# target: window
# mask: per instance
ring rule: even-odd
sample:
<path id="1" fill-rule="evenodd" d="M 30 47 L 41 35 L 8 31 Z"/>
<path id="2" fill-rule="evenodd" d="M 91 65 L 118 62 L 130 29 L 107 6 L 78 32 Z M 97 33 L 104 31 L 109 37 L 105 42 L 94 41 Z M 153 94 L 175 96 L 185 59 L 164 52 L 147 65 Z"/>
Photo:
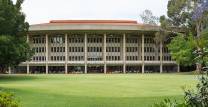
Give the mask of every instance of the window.
<path id="1" fill-rule="evenodd" d="M 109 38 L 106 38 L 106 43 L 120 43 L 120 38 L 118 37 L 113 37 Z"/>
<path id="2" fill-rule="evenodd" d="M 127 38 L 126 41 L 128 43 L 138 43 L 138 38 Z"/>
<path id="3" fill-rule="evenodd" d="M 32 38 L 33 44 L 41 44 L 45 43 L 45 37 L 38 35 L 37 35 Z"/>

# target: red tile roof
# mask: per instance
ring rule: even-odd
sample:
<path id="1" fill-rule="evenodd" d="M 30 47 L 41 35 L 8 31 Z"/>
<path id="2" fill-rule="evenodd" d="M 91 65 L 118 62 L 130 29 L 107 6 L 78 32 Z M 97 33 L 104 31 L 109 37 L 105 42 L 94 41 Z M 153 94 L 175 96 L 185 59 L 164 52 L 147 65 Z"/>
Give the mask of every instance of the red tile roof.
<path id="1" fill-rule="evenodd" d="M 131 20 L 51 20 L 50 23 L 58 23 L 73 24 L 138 24 L 137 21 Z"/>

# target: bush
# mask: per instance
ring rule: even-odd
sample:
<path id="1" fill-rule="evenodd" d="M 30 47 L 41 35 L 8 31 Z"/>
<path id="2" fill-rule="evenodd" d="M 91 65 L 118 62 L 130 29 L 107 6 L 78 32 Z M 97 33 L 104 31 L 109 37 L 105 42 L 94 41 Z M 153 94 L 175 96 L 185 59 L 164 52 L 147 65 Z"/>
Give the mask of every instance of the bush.
<path id="1" fill-rule="evenodd" d="M 185 103 L 177 103 L 176 101 L 172 101 L 169 99 L 165 99 L 164 101 L 159 103 L 160 104 L 156 104 L 152 107 L 187 107 L 189 106 Z"/>
<path id="2" fill-rule="evenodd" d="M 191 91 L 189 90 L 185 92 L 185 99 L 188 105 L 190 105 L 192 107 L 208 107 L 208 77 L 206 76 L 202 76 L 200 79 L 200 81 L 197 85 L 197 90 L 195 91 Z"/>
<path id="3" fill-rule="evenodd" d="M 14 95 L 13 94 L 0 91 L 0 107 L 19 107 L 19 102 L 16 100 Z"/>

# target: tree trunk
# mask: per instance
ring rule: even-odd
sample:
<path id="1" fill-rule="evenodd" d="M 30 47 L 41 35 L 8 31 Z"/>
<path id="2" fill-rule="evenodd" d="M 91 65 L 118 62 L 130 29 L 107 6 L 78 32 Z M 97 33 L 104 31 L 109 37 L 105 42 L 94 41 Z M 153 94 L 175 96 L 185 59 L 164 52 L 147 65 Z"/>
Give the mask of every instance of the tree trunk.
<path id="1" fill-rule="evenodd" d="M 201 27 L 202 25 L 200 20 L 199 20 L 196 25 L 197 35 L 197 40 L 200 38 L 202 29 Z M 196 63 L 196 73 L 199 74 L 202 72 L 202 64 L 198 63 Z M 201 53 L 200 52 L 202 51 L 197 42 L 197 53 L 198 57 L 201 57 Z"/>
<path id="2" fill-rule="evenodd" d="M 196 74 L 201 74 L 202 72 L 202 64 L 196 64 Z"/>

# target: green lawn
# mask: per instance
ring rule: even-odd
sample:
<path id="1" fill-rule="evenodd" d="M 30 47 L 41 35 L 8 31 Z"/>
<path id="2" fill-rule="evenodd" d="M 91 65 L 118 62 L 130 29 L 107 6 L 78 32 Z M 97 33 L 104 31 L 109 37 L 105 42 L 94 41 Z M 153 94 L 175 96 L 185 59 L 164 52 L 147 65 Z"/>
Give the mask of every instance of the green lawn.
<path id="1" fill-rule="evenodd" d="M 183 93 L 182 86 L 194 87 L 198 76 L 191 75 L 179 74 L 125 74 L 127 75 L 119 74 L 112 74 L 108 75 L 100 74 L 92 74 L 86 75 L 81 75 L 25 75 L 12 75 L 10 76 L 0 75 L 0 88 L 13 92 L 20 99 L 22 107 L 148 107 L 156 102 L 161 100 L 167 97 L 181 100 L 183 97 Z"/>

